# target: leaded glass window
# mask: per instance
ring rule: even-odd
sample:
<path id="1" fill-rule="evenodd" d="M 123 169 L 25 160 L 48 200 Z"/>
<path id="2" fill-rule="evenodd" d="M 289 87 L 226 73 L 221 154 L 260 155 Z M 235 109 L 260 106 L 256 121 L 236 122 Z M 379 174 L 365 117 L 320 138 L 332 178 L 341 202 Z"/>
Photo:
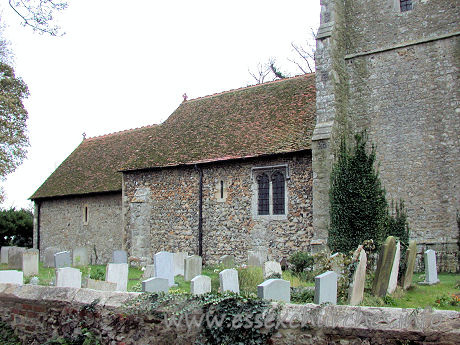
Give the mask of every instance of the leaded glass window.
<path id="1" fill-rule="evenodd" d="M 400 6 L 401 12 L 412 10 L 412 0 L 400 0 Z"/>
<path id="2" fill-rule="evenodd" d="M 268 215 L 269 213 L 269 179 L 268 175 L 264 173 L 265 174 L 262 174 L 257 177 L 258 189 L 258 214 L 261 215 Z"/>
<path id="3" fill-rule="evenodd" d="M 280 172 L 275 172 L 272 176 L 272 188 L 273 210 L 273 214 L 278 215 L 285 214 L 285 182 L 284 175 Z"/>

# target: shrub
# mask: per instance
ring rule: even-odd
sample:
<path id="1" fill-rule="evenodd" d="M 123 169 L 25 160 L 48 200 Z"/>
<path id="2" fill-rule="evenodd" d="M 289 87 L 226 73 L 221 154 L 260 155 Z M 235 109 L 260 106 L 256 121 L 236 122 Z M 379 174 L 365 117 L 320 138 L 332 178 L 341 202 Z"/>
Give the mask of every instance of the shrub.
<path id="1" fill-rule="evenodd" d="M 95 266 L 91 268 L 90 273 L 90 277 L 91 279 L 100 280 L 105 280 L 105 271 L 103 267 Z"/>
<path id="2" fill-rule="evenodd" d="M 303 303 L 301 304 L 308 303 L 313 303 L 314 299 L 314 290 L 310 288 L 298 287 L 300 288 L 291 288 L 291 302 L 294 303 Z"/>
<path id="3" fill-rule="evenodd" d="M 299 274 L 303 272 L 307 269 L 311 271 L 313 269 L 314 259 L 309 253 L 300 251 L 295 253 L 290 257 L 290 262 L 292 266 L 292 270 L 296 273 Z"/>

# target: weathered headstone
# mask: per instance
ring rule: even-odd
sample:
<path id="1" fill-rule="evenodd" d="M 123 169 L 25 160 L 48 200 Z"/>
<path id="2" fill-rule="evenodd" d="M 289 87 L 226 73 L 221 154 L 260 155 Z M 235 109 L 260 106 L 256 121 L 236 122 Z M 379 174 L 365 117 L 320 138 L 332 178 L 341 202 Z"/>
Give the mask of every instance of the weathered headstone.
<path id="1" fill-rule="evenodd" d="M 257 266 L 262 268 L 265 261 L 267 261 L 268 257 L 268 253 L 267 249 L 263 248 L 259 248 L 257 249 L 248 251 L 248 266 Z"/>
<path id="2" fill-rule="evenodd" d="M 407 250 L 405 255 L 406 257 L 406 268 L 403 279 L 402 284 L 404 290 L 407 290 L 411 285 L 413 277 L 413 275 L 415 267 L 416 256 L 417 252 L 416 241 L 412 240 L 409 242 L 409 246 Z"/>
<path id="3" fill-rule="evenodd" d="M 220 288 L 221 292 L 229 291 L 237 293 L 239 293 L 239 288 L 238 271 L 234 269 L 225 269 L 219 273 Z"/>
<path id="4" fill-rule="evenodd" d="M 180 275 L 184 276 L 185 272 L 185 260 L 188 256 L 188 253 L 186 252 L 175 252 L 177 253 L 173 253 L 174 272 L 174 276 L 179 275 Z"/>
<path id="5" fill-rule="evenodd" d="M 37 249 L 29 249 L 24 252 L 23 251 L 22 270 L 23 272 L 25 277 L 37 275 L 39 274 L 39 250 Z"/>
<path id="6" fill-rule="evenodd" d="M 116 291 L 117 287 L 117 284 L 113 282 L 92 279 L 88 278 L 90 279 L 87 279 L 87 288 L 90 289 L 102 291 Z"/>
<path id="7" fill-rule="evenodd" d="M 63 251 L 56 247 L 47 247 L 44 251 L 44 258 L 43 256 L 44 262 L 44 267 L 55 267 L 54 255 L 59 252 Z"/>
<path id="8" fill-rule="evenodd" d="M 57 268 L 56 271 L 56 287 L 64 287 L 81 288 L 81 282 L 82 274 L 80 270 L 75 268 L 68 267 L 64 267 L 62 268 Z"/>
<path id="9" fill-rule="evenodd" d="M 396 241 L 393 236 L 389 236 L 384 243 L 381 248 L 377 264 L 377 267 L 373 283 L 372 293 L 378 297 L 382 297 L 386 295 L 389 283 L 391 272 L 393 267 L 393 263 L 396 251 Z"/>
<path id="10" fill-rule="evenodd" d="M 169 286 L 174 286 L 174 274 L 173 255 L 172 253 L 164 251 L 154 254 L 155 277 L 168 279 Z"/>
<path id="11" fill-rule="evenodd" d="M 113 252 L 112 259 L 112 263 L 117 263 L 115 264 L 122 263 L 128 263 L 128 259 L 127 252 L 123 250 L 117 250 Z"/>
<path id="12" fill-rule="evenodd" d="M 10 246 L 2 246 L 1 249 L 1 255 L 0 253 L 1 258 L 0 263 L 3 264 L 8 264 L 8 253 Z"/>
<path id="13" fill-rule="evenodd" d="M 391 272 L 388 286 L 387 291 L 388 294 L 392 294 L 396 289 L 398 280 L 399 267 L 400 261 L 400 242 L 398 241 L 396 245 L 396 249 Z"/>
<path id="14" fill-rule="evenodd" d="M 157 278 L 153 277 L 155 278 L 150 278 L 146 280 L 142 281 L 142 291 L 145 292 L 152 292 L 150 293 L 157 292 L 162 292 L 167 293 L 169 290 L 169 283 L 168 279 L 162 278 Z"/>
<path id="15" fill-rule="evenodd" d="M 211 278 L 207 276 L 202 275 L 198 275 L 191 280 L 190 290 L 193 295 L 199 295 L 211 292 Z"/>
<path id="16" fill-rule="evenodd" d="M 153 265 L 146 265 L 145 270 L 144 268 L 143 278 L 146 279 L 151 278 L 155 276 L 155 266 Z"/>
<path id="17" fill-rule="evenodd" d="M 12 284 L 16 284 L 23 285 L 23 272 L 14 270 L 0 270 L 0 283 Z"/>
<path id="18" fill-rule="evenodd" d="M 13 246 L 9 248 L 8 253 L 8 267 L 9 269 L 18 270 L 22 270 L 22 265 L 23 255 L 22 255 L 26 250 L 26 248 Z"/>
<path id="19" fill-rule="evenodd" d="M 127 291 L 128 275 L 128 263 L 109 263 L 106 267 L 106 281 L 116 283 L 117 287 L 116 286 L 116 291 Z"/>
<path id="20" fill-rule="evenodd" d="M 265 281 L 257 287 L 257 293 L 259 298 L 276 301 L 290 302 L 290 281 L 279 279 L 270 279 Z"/>
<path id="21" fill-rule="evenodd" d="M 64 251 L 54 254 L 54 267 L 57 268 L 70 267 L 71 265 L 71 252 L 69 251 Z"/>
<path id="22" fill-rule="evenodd" d="M 365 284 L 366 269 L 367 261 L 367 255 L 361 244 L 355 252 L 353 257 L 353 261 L 356 262 L 356 266 L 349 289 L 348 300 L 349 305 L 358 305 L 363 300 Z"/>
<path id="23" fill-rule="evenodd" d="M 337 276 L 341 276 L 343 272 L 343 255 L 340 253 L 335 253 L 331 255 L 329 261 L 330 259 L 331 267 L 332 271 L 336 272 Z"/>
<path id="24" fill-rule="evenodd" d="M 435 251 L 430 249 L 430 250 L 425 251 L 424 255 L 425 273 L 425 281 L 420 283 L 420 284 L 425 285 L 432 285 L 436 284 L 440 282 L 437 276 L 436 255 Z"/>
<path id="25" fill-rule="evenodd" d="M 188 256 L 185 260 L 185 271 L 184 280 L 186 281 L 190 281 L 195 277 L 199 275 L 201 275 L 202 269 L 202 259 L 200 256 L 196 255 L 191 255 L 193 256 Z"/>
<path id="26" fill-rule="evenodd" d="M 232 255 L 224 255 L 220 257 L 220 262 L 224 268 L 231 268 L 235 266 L 234 260 L 234 256 Z"/>
<path id="27" fill-rule="evenodd" d="M 263 273 L 264 279 L 265 279 L 272 276 L 276 274 L 280 276 L 278 277 L 281 278 L 282 276 L 282 271 L 280 263 L 279 263 L 275 261 L 268 261 L 264 263 L 263 268 Z"/>
<path id="28" fill-rule="evenodd" d="M 315 290 L 314 303 L 317 304 L 329 303 L 334 305 L 337 304 L 337 273 L 333 271 L 328 271 L 324 273 L 315 277 Z"/>
<path id="29" fill-rule="evenodd" d="M 88 249 L 85 247 L 77 247 L 72 250 L 73 265 L 76 266 L 85 266 L 89 265 L 89 256 Z"/>

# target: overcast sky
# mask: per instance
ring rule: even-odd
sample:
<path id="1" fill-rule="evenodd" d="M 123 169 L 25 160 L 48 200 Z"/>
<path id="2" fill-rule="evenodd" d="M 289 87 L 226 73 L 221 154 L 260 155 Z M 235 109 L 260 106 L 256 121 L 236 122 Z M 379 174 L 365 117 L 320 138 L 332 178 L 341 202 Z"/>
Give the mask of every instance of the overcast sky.
<path id="1" fill-rule="evenodd" d="M 261 0 L 232 1 L 200 0 L 191 1 L 173 0 L 166 1 L 130 0 L 69 0 L 69 8 L 57 17 L 66 34 L 62 37 L 51 37 L 34 33 L 30 29 L 20 26 L 20 21 L 2 1 L 2 21 L 8 23 L 3 34 L 11 41 L 16 74 L 23 78 L 30 90 L 31 96 L 25 101 L 29 116 L 28 126 L 31 145 L 25 162 L 3 183 L 7 198 L 2 207 L 28 207 L 28 199 L 53 171 L 81 143 L 83 131 L 90 137 L 164 121 L 180 104 L 185 92 L 190 99 L 244 86 L 254 83 L 247 70 L 255 70 L 258 63 L 275 56 L 282 71 L 295 75 L 300 73 L 286 58 L 294 57 L 290 42 L 302 43 L 311 38 L 311 29 L 316 30 L 319 24 L 319 0 L 290 0 L 282 1 Z"/>

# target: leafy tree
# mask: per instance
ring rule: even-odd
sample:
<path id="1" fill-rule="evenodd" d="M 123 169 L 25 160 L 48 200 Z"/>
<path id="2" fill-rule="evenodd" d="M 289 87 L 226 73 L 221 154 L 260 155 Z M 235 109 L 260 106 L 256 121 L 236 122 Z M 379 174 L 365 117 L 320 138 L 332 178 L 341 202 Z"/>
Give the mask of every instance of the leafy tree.
<path id="1" fill-rule="evenodd" d="M 8 210 L 0 210 L 0 246 L 11 245 L 15 245 L 25 247 L 32 247 L 33 241 L 33 215 L 31 211 L 23 209 L 17 211 L 13 207 Z"/>

